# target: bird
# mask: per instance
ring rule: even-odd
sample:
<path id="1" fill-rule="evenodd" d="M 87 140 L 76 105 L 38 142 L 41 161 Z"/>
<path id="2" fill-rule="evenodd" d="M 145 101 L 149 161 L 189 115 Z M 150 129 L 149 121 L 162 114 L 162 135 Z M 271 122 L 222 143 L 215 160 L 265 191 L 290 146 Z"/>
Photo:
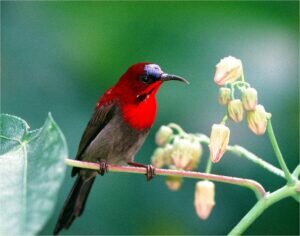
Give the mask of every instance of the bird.
<path id="1" fill-rule="evenodd" d="M 155 176 L 155 168 L 151 165 L 144 165 L 133 161 L 134 157 L 144 142 L 155 120 L 157 108 L 156 94 L 161 85 L 166 81 L 176 80 L 189 84 L 187 80 L 179 76 L 165 73 L 158 64 L 146 62 L 142 62 L 131 65 L 120 78 L 116 84 L 110 88 L 99 98 L 91 118 L 89 121 L 81 138 L 76 156 L 76 160 L 99 163 L 99 171 L 83 169 L 76 167 L 72 169 L 72 177 L 77 176 L 73 186 L 66 200 L 58 218 L 53 234 L 56 235 L 63 229 L 68 229 L 76 218 L 82 215 L 90 191 L 97 175 L 104 175 L 107 171 L 107 164 L 120 165 L 128 165 L 146 168 L 147 172 L 146 176 L 149 181 Z"/>

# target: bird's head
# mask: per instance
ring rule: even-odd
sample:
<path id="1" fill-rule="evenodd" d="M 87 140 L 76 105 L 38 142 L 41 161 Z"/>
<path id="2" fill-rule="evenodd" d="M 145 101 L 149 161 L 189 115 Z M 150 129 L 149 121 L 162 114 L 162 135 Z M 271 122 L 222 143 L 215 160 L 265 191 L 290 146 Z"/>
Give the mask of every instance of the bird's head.
<path id="1" fill-rule="evenodd" d="M 168 81 L 175 80 L 183 82 L 188 84 L 188 81 L 181 77 L 176 75 L 168 74 L 162 71 L 162 69 L 157 64 L 149 63 L 139 63 L 135 64 L 128 68 L 128 69 L 122 76 L 117 84 L 119 88 L 123 90 L 122 92 L 126 97 L 132 101 L 133 98 L 137 102 L 141 102 L 148 98 L 152 96 L 154 97 L 157 91 L 163 82 Z"/>
<path id="2" fill-rule="evenodd" d="M 110 89 L 102 96 L 97 104 L 97 108 L 110 101 L 116 99 L 119 103 L 123 118 L 130 126 L 132 128 L 139 130 L 149 129 L 152 125 L 154 121 L 156 113 L 156 103 L 155 94 L 163 82 L 174 80 L 180 81 L 188 84 L 188 81 L 181 77 L 165 73 L 158 65 L 151 63 L 137 63 L 128 68 L 128 69 L 121 77 L 115 86 Z"/>

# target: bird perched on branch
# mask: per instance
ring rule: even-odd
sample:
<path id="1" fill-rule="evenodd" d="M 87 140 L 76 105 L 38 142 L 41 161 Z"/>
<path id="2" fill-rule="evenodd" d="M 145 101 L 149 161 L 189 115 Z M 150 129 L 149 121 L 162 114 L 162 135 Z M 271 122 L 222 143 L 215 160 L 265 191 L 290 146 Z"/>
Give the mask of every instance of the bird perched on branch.
<path id="1" fill-rule="evenodd" d="M 93 114 L 82 136 L 76 157 L 75 159 L 90 162 L 97 162 L 101 165 L 99 171 L 87 170 L 74 167 L 72 171 L 72 176 L 78 176 L 65 202 L 54 231 L 55 235 L 59 233 L 61 229 L 70 227 L 75 218 L 80 216 L 83 212 L 86 201 L 97 174 L 103 175 L 107 170 L 107 164 L 122 165 L 126 164 L 147 168 L 147 174 L 146 175 L 148 180 L 152 179 L 155 173 L 154 167 L 150 165 L 145 165 L 134 162 L 134 156 L 144 142 L 149 130 L 154 122 L 157 108 L 155 96 L 162 83 L 166 81 L 175 80 L 187 83 L 189 82 L 183 78 L 175 75 L 164 73 L 158 65 L 149 63 L 138 63 L 131 66 L 121 77 L 118 82 L 101 96 L 97 104 Z"/>

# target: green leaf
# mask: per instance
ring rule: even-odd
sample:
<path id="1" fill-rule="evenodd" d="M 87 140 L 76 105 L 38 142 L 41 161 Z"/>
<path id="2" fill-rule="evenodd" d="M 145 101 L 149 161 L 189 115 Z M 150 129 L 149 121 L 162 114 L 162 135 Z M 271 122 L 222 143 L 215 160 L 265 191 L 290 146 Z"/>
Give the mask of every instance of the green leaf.
<path id="1" fill-rule="evenodd" d="M 33 235 L 38 233 L 45 224 L 51 215 L 57 199 L 58 190 L 62 183 L 65 172 L 65 167 L 64 160 L 67 156 L 67 147 L 65 139 L 62 133 L 49 113 L 49 115 L 44 125 L 40 130 L 29 131 L 29 127 L 25 121 L 17 117 L 0 113 L 0 215 L 0 235 Z"/>

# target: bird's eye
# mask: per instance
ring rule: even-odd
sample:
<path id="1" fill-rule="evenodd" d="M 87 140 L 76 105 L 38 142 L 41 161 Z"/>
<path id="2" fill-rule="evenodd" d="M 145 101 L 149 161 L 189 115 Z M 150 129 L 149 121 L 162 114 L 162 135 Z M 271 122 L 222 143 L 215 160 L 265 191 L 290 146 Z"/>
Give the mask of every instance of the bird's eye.
<path id="1" fill-rule="evenodd" d="M 151 79 L 149 78 L 151 77 L 145 75 L 141 77 L 141 81 L 145 83 L 149 83 Z"/>

